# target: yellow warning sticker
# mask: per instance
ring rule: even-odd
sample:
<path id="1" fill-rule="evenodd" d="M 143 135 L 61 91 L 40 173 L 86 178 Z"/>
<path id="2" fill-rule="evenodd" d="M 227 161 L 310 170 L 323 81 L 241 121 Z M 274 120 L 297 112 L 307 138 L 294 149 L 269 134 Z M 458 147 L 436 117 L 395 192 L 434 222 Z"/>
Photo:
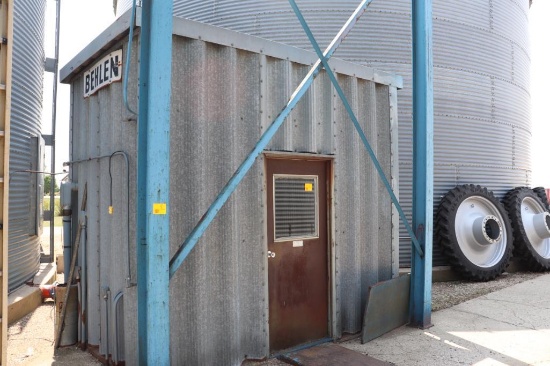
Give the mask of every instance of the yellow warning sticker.
<path id="1" fill-rule="evenodd" d="M 153 214 L 156 215 L 166 215 L 167 212 L 166 205 L 165 203 L 154 203 L 153 206 Z"/>
<path id="2" fill-rule="evenodd" d="M 306 192 L 312 192 L 313 190 L 313 184 L 311 183 L 305 183 L 305 184 L 304 188 Z"/>
<path id="3" fill-rule="evenodd" d="M 113 206 L 109 206 L 108 208 L 108 212 L 111 216 L 113 214 L 114 210 L 113 211 Z"/>

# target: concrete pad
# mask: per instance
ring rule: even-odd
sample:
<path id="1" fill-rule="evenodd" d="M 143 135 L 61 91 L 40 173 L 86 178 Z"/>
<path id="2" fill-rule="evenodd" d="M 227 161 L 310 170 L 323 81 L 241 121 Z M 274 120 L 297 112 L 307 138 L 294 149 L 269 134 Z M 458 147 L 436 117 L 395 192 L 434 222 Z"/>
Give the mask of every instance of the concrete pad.
<path id="1" fill-rule="evenodd" d="M 51 263 L 42 263 L 38 272 L 33 279 L 33 283 L 36 285 L 42 285 L 53 284 L 56 280 L 56 268 L 55 264 Z"/>
<path id="2" fill-rule="evenodd" d="M 427 330 L 405 327 L 399 328 L 362 346 L 358 340 L 342 343 L 343 346 L 397 365 L 495 365 L 550 365 L 550 282 L 550 275 L 545 275 L 469 301 L 433 314 L 432 319 L 434 326 Z"/>
<path id="3" fill-rule="evenodd" d="M 51 264 L 41 264 L 39 271 L 33 280 L 34 286 L 24 285 L 8 295 L 8 325 L 19 320 L 36 309 L 42 302 L 42 298 L 40 290 L 38 286 L 41 285 L 52 284 L 55 280 L 55 265 Z"/>
<path id="4" fill-rule="evenodd" d="M 42 303 L 42 299 L 40 291 L 38 287 L 33 287 L 26 285 L 24 285 L 8 296 L 8 325 L 22 318 L 33 311 Z"/>

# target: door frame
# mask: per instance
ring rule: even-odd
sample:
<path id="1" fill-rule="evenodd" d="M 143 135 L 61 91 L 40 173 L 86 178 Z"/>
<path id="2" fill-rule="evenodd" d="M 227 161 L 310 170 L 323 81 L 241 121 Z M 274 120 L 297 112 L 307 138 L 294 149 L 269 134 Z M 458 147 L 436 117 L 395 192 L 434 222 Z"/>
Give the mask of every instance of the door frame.
<path id="1" fill-rule="evenodd" d="M 268 160 L 289 160 L 312 161 L 321 161 L 326 163 L 327 169 L 326 173 L 327 195 L 326 199 L 327 201 L 327 252 L 328 282 L 327 286 L 328 292 L 328 307 L 327 322 L 329 337 L 334 339 L 339 333 L 337 329 L 337 319 L 336 314 L 337 310 L 336 293 L 336 264 L 334 239 L 335 235 L 334 198 L 334 162 L 335 156 L 306 153 L 299 153 L 272 151 L 264 151 L 263 156 L 263 189 L 264 221 L 264 241 L 263 245 L 265 276 L 265 283 L 268 284 L 267 255 L 268 248 L 267 221 L 267 209 L 269 197 L 267 195 L 267 168 Z M 265 314 L 269 314 L 269 287 L 267 284 L 264 289 L 265 303 Z M 267 319 L 266 332 L 269 338 L 269 319 Z M 268 340 L 268 355 L 271 354 Z"/>

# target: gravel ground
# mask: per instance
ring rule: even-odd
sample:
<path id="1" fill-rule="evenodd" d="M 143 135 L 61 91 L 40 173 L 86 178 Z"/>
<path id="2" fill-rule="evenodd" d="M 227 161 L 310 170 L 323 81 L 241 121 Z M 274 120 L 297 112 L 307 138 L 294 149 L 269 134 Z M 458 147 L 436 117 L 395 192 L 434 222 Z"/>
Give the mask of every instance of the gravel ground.
<path id="1" fill-rule="evenodd" d="M 522 272 L 509 273 L 505 272 L 495 280 L 487 282 L 480 282 L 458 281 L 434 283 L 432 287 L 432 310 L 436 311 L 451 307 L 458 304 L 480 296 L 538 277 L 542 273 Z"/>
<path id="2" fill-rule="evenodd" d="M 53 349 L 54 335 L 54 325 L 55 307 L 53 301 L 48 300 L 30 314 L 9 326 L 8 337 L 8 365 L 75 365 L 83 366 L 92 365 L 100 365 L 101 363 L 88 353 L 76 347 L 67 347 L 58 349 L 55 353 Z M 433 299 L 432 306 L 434 311 L 441 310 L 480 296 L 538 277 L 541 274 L 535 273 L 517 272 L 515 273 L 505 273 L 496 280 L 489 282 L 480 283 L 463 281 L 456 281 L 435 283 L 432 288 Z M 246 365 L 278 366 L 286 364 L 280 360 L 269 360 L 264 362 L 247 362 Z"/>
<path id="3" fill-rule="evenodd" d="M 8 331 L 8 365 L 35 365 L 39 366 L 46 365 L 73 366 L 102 365 L 94 357 L 74 346 L 60 348 L 54 352 L 54 328 L 55 306 L 53 300 L 46 300 L 43 304 L 36 309 L 33 313 L 29 314 L 20 320 L 10 325 Z"/>

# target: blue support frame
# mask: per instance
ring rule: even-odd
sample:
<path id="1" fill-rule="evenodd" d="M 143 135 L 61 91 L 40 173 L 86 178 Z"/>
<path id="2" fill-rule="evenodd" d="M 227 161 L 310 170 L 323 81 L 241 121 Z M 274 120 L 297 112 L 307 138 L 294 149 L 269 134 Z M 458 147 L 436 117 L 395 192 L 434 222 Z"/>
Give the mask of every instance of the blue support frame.
<path id="1" fill-rule="evenodd" d="M 171 87 L 172 37 L 172 1 L 144 0 L 143 5 L 141 37 L 138 132 L 137 183 L 137 214 L 136 235 L 138 254 L 138 359 L 140 365 L 170 365 L 169 292 L 169 235 L 170 109 Z"/>
<path id="2" fill-rule="evenodd" d="M 312 68 L 295 91 L 286 106 L 264 133 L 256 145 L 236 171 L 200 220 L 171 259 L 169 265 L 169 279 L 172 277 L 195 246 L 217 214 L 238 186 L 257 158 L 273 137 L 286 118 L 310 86 L 322 68 L 325 68 L 378 172 L 410 235 L 414 246 L 411 282 L 411 324 L 423 327 L 431 326 L 431 281 L 433 198 L 433 80 L 431 0 L 413 0 L 413 53 L 414 95 L 413 99 L 414 123 L 413 225 L 416 229 L 416 234 L 411 228 L 385 175 L 328 63 L 328 60 L 364 12 L 372 0 L 363 0 L 355 11 L 328 47 L 326 51 L 322 53 L 294 0 L 289 1 L 318 55 L 319 59 Z M 145 195 L 138 187 L 138 201 Z M 143 220 L 138 209 L 138 224 Z M 146 246 L 140 240 L 138 235 L 138 245 Z M 139 317 L 140 322 L 146 320 Z M 140 116 L 142 112 L 140 103 Z"/>
<path id="3" fill-rule="evenodd" d="M 323 65 L 347 112 L 367 151 L 380 177 L 407 230 L 408 231 L 414 246 L 420 257 L 424 256 L 423 251 L 410 225 L 386 176 L 360 125 L 358 120 L 353 111 L 346 97 L 328 63 L 328 61 L 322 54 L 319 46 L 302 14 L 294 0 L 288 0 L 291 6 L 302 26 L 309 40 Z"/>
<path id="4" fill-rule="evenodd" d="M 328 60 L 332 55 L 356 23 L 359 18 L 365 11 L 372 0 L 363 0 L 321 56 L 321 60 L 317 61 L 313 66 L 292 95 L 288 103 L 277 117 L 267 129 L 251 152 L 248 155 L 221 191 L 183 243 L 178 249 L 170 261 L 170 279 L 172 277 L 195 246 L 217 214 L 238 186 L 253 164 L 256 159 L 266 147 L 286 118 L 311 85 L 323 66 L 322 60 Z"/>
<path id="5" fill-rule="evenodd" d="M 432 0 L 412 0 L 413 67 L 413 225 L 416 230 L 416 235 L 424 249 L 425 254 L 423 258 L 413 252 L 412 259 L 410 313 L 411 318 L 410 325 L 422 328 L 431 327 L 431 301 L 433 234 L 433 138 L 434 131 L 433 124 L 433 64 L 432 41 Z"/>

